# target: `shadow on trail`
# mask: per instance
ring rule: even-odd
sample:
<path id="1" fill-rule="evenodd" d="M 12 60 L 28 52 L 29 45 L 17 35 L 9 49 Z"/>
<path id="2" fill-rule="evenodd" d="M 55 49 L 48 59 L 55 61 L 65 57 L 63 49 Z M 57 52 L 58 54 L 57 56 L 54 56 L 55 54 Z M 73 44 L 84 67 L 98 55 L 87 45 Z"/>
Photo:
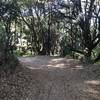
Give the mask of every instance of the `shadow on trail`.
<path id="1" fill-rule="evenodd" d="M 31 71 L 34 77 L 33 80 L 38 80 L 37 82 L 38 86 L 37 87 L 39 88 L 35 88 L 38 93 L 36 91 L 37 97 L 33 97 L 36 99 L 41 100 L 77 100 L 100 100 L 100 69 L 99 67 L 95 65 L 91 65 L 85 66 L 79 63 L 78 61 L 71 59 L 62 58 L 45 56 L 35 56 L 37 57 L 32 57 L 20 58 L 21 64 L 27 68 L 30 69 L 30 73 Z"/>

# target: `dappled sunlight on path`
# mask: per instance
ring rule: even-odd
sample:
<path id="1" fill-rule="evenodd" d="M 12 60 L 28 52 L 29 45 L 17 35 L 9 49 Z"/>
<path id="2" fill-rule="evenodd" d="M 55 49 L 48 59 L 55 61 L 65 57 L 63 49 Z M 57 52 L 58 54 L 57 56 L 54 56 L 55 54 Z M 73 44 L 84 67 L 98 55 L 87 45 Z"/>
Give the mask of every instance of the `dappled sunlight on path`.
<path id="1" fill-rule="evenodd" d="M 21 63 L 26 66 L 27 64 L 28 66 L 28 68 L 38 69 L 49 68 L 57 68 L 55 67 L 60 68 L 67 68 L 74 65 L 75 66 L 77 64 L 76 61 L 75 61 L 72 59 L 67 59 L 67 60 L 64 58 L 59 58 L 55 57 L 54 59 L 54 57 L 44 56 L 46 57 L 42 56 L 38 56 L 34 57 L 30 57 L 20 58 Z M 76 68 L 80 68 L 80 66 L 76 66 Z"/>
<path id="2" fill-rule="evenodd" d="M 77 61 L 72 59 L 61 58 L 57 57 L 41 56 L 37 56 L 35 57 L 30 57 L 20 58 L 20 61 L 23 66 L 31 70 L 32 73 L 34 78 L 33 79 L 33 80 L 37 80 L 36 84 L 33 84 L 38 87 L 34 87 L 35 94 L 36 96 L 31 97 L 34 99 L 28 99 L 31 100 L 100 100 L 100 78 L 94 71 L 96 70 L 90 68 L 90 66 L 85 66 L 81 64 Z M 98 67 L 96 67 L 97 69 L 98 71 Z"/>

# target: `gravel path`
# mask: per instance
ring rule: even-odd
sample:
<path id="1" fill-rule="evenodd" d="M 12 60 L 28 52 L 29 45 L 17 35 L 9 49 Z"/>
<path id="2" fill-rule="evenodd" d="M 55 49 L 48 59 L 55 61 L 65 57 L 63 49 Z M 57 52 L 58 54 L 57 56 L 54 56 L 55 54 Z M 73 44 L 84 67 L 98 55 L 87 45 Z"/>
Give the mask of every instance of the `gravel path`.
<path id="1" fill-rule="evenodd" d="M 43 56 L 35 56 L 37 57 L 33 57 L 19 58 L 23 67 L 18 67 L 15 74 L 12 75 L 7 77 L 8 78 L 1 77 L 0 82 L 0 100 L 100 100 L 100 67 L 93 65 L 86 66 L 81 64 L 79 64 L 79 62 L 72 59 L 68 59 L 55 57 Z"/>

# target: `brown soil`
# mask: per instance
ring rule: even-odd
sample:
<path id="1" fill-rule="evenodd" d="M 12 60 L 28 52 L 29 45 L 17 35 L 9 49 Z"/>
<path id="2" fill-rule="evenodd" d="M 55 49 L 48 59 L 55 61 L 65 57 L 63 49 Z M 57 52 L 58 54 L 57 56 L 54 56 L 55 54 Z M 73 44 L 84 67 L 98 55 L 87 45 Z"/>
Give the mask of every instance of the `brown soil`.
<path id="1" fill-rule="evenodd" d="M 100 100 L 100 66 L 94 65 L 83 65 L 78 62 L 78 61 L 71 59 L 61 58 L 57 57 L 41 56 L 37 56 L 35 57 L 31 57 L 19 58 L 21 63 L 23 67 L 18 67 L 15 74 L 12 75 L 4 78 L 5 77 L 1 77 L 0 82 L 0 100 Z"/>

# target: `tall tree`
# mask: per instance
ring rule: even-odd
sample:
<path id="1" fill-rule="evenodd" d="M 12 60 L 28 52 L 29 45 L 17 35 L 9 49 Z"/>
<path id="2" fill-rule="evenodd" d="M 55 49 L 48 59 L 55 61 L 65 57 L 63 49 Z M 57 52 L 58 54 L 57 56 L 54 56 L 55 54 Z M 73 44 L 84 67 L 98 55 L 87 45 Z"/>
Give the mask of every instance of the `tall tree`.
<path id="1" fill-rule="evenodd" d="M 72 29 L 73 25 L 78 29 L 79 28 L 81 32 L 80 34 L 81 34 L 79 38 L 82 38 L 81 43 L 82 47 L 83 46 L 82 50 L 80 47 L 81 50 L 78 49 L 70 45 L 70 46 L 72 50 L 73 51 L 77 51 L 75 52 L 81 53 L 85 56 L 86 60 L 91 60 L 91 56 L 93 49 L 97 47 L 97 46 L 100 42 L 100 15 L 99 17 L 100 13 L 100 1 L 98 0 L 67 0 L 67 2 L 59 5 L 61 6 L 61 7 L 67 11 L 65 12 L 61 12 L 61 8 L 57 10 L 62 17 L 63 15 L 64 20 L 67 19 L 70 21 L 68 22 L 72 24 L 72 28 L 71 26 L 70 29 L 71 31 L 71 28 L 74 33 L 75 31 L 76 30 Z M 78 34 L 80 33 L 76 34 L 77 32 L 73 34 L 79 35 Z M 69 34 L 71 34 L 70 32 Z"/>
<path id="2" fill-rule="evenodd" d="M 1 45 L 0 50 L 0 63 L 1 65 L 11 63 L 9 62 L 13 62 L 14 58 L 13 49 L 14 44 L 13 46 L 13 38 L 12 38 L 14 34 L 11 30 L 11 28 L 13 21 L 17 19 L 18 15 L 18 9 L 17 2 L 16 0 L 8 1 L 1 0 L 0 3 L 0 22 L 2 25 L 3 31 L 0 35 L 1 39 L 0 37 L 0 47 Z"/>

